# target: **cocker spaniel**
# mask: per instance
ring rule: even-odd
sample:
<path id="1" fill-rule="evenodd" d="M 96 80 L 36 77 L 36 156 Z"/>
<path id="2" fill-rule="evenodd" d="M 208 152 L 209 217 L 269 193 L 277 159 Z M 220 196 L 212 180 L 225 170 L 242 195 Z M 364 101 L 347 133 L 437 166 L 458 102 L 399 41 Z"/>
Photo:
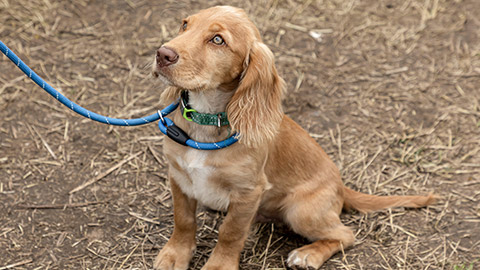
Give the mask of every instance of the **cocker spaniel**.
<path id="1" fill-rule="evenodd" d="M 196 246 L 196 214 L 197 202 L 210 208 L 228 212 L 219 230 L 218 242 L 209 259 L 202 269 L 207 270 L 222 269 L 227 270 L 238 269 L 240 256 L 251 225 L 257 215 L 281 219 L 297 233 L 309 239 L 312 243 L 294 250 L 289 254 L 287 262 L 290 267 L 318 269 L 331 255 L 354 244 L 354 234 L 338 218 L 343 208 L 351 208 L 366 212 L 394 206 L 422 207 L 434 202 L 434 196 L 379 196 L 363 194 L 347 187 L 342 183 L 339 170 L 313 138 L 283 112 L 281 102 L 285 89 L 284 80 L 278 75 L 273 54 L 262 41 L 258 30 L 242 9 L 226 6 L 218 6 L 203 10 L 183 20 L 177 37 L 161 46 L 157 52 L 153 73 L 171 85 L 160 96 L 166 104 L 177 100 L 184 91 L 183 105 L 205 114 L 226 113 L 229 122 L 225 125 L 201 125 L 193 122 L 179 110 L 174 112 L 172 120 L 193 139 L 203 142 L 215 142 L 223 140 L 236 132 L 239 142 L 220 150 L 209 151 L 192 149 L 166 138 L 164 145 L 164 153 L 170 163 L 168 172 L 173 200 L 174 216 L 174 229 L 170 239 L 156 257 L 153 268 L 164 270 L 171 269 L 180 270 L 187 269 Z"/>

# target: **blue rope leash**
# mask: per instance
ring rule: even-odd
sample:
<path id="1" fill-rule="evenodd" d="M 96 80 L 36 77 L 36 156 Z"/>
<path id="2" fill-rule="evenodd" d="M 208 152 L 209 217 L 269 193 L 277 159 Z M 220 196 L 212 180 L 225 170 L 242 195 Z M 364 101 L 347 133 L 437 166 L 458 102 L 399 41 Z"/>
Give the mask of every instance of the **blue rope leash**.
<path id="1" fill-rule="evenodd" d="M 234 134 L 226 140 L 214 143 L 207 143 L 197 142 L 191 139 L 168 118 L 164 117 L 173 112 L 178 106 L 180 102 L 174 102 L 162 110 L 154 114 L 140 118 L 130 119 L 123 119 L 107 117 L 88 110 L 74 103 L 59 92 L 47 83 L 31 69 L 12 51 L 0 40 L 0 50 L 4 54 L 20 69 L 39 86 L 60 102 L 73 111 L 83 116 L 92 120 L 106 124 L 121 126 L 136 126 L 150 123 L 160 119 L 159 124 L 160 131 L 180 144 L 186 145 L 199 150 L 215 150 L 227 147 L 231 145 L 237 141 L 236 134 Z"/>
<path id="2" fill-rule="evenodd" d="M 0 50 L 20 69 L 31 79 L 39 86 L 60 102 L 73 111 L 85 117 L 105 124 L 121 126 L 132 126 L 141 125 L 153 122 L 159 119 L 160 117 L 157 113 L 147 116 L 135 119 L 122 119 L 106 117 L 90 111 L 74 103 L 59 92 L 47 83 L 31 69 L 12 51 L 2 42 L 0 40 Z"/>

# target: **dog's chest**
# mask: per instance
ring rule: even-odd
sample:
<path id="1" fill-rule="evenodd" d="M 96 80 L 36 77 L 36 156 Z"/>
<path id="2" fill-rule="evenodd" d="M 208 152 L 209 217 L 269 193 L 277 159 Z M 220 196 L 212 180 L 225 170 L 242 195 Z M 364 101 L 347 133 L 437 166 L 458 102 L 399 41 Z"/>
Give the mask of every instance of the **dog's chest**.
<path id="1" fill-rule="evenodd" d="M 182 157 L 177 156 L 175 160 L 181 170 L 171 165 L 171 173 L 177 183 L 185 194 L 195 199 L 204 205 L 215 210 L 226 211 L 230 201 L 228 190 L 223 189 L 215 181 L 215 167 L 205 165 L 208 157 L 208 152 L 191 149 Z"/>

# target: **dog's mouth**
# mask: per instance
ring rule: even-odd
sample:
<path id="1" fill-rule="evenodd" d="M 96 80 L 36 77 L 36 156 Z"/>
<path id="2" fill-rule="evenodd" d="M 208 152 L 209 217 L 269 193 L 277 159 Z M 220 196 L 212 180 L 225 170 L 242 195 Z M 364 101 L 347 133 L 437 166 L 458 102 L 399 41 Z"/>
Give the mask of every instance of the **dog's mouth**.
<path id="1" fill-rule="evenodd" d="M 163 67 L 156 62 L 155 61 L 154 67 L 152 71 L 152 75 L 156 78 L 160 79 L 163 82 L 168 85 L 177 87 L 182 89 L 194 91 L 203 90 L 207 87 L 208 83 L 205 81 L 199 79 L 194 76 L 187 77 L 180 74 L 171 69 L 173 67 Z"/>
<path id="2" fill-rule="evenodd" d="M 166 67 L 161 65 L 158 61 L 157 58 L 154 62 L 152 73 L 153 76 L 160 79 L 166 83 L 171 85 L 175 84 L 174 83 L 171 72 L 170 67 Z"/>
<path id="3" fill-rule="evenodd" d="M 152 74 L 153 74 L 154 77 L 158 78 L 164 82 L 170 85 L 173 85 L 173 83 L 171 79 L 168 79 L 170 78 L 166 76 L 162 73 L 156 70 L 154 70 Z"/>
<path id="4" fill-rule="evenodd" d="M 159 56 L 158 53 L 153 65 L 152 75 L 162 81 L 166 84 L 177 87 L 182 89 L 194 91 L 203 90 L 211 86 L 211 84 L 209 84 L 209 80 L 196 75 L 190 70 L 182 68 L 180 61 L 178 61 L 178 57 L 173 56 L 166 60 L 163 55 Z"/>
<path id="5" fill-rule="evenodd" d="M 156 77 L 160 76 L 161 75 L 165 75 L 166 71 L 167 71 L 168 67 L 163 66 L 159 63 L 158 58 L 155 58 L 153 65 L 153 69 L 152 74 Z"/>
<path id="6" fill-rule="evenodd" d="M 158 78 L 159 79 L 165 83 L 171 86 L 175 86 L 179 88 L 192 91 L 196 91 L 205 89 L 206 85 L 201 83 L 200 84 L 198 80 L 183 80 L 179 79 L 183 76 L 181 76 L 177 79 L 175 78 L 179 76 L 174 76 L 169 68 L 161 67 L 156 66 L 158 67 L 155 67 L 152 73 L 154 77 Z"/>

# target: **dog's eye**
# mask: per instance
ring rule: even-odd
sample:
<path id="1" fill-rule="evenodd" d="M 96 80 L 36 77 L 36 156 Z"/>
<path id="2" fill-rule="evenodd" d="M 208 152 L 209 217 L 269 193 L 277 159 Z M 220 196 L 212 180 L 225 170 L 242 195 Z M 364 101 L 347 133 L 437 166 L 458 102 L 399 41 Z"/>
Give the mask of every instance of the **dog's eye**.
<path id="1" fill-rule="evenodd" d="M 224 45 L 225 43 L 225 42 L 221 36 L 220 35 L 216 35 L 212 38 L 211 42 L 212 42 L 217 45 Z"/>
<path id="2" fill-rule="evenodd" d="M 185 21 L 184 20 L 182 27 L 183 30 L 186 30 L 188 23 Z"/>

